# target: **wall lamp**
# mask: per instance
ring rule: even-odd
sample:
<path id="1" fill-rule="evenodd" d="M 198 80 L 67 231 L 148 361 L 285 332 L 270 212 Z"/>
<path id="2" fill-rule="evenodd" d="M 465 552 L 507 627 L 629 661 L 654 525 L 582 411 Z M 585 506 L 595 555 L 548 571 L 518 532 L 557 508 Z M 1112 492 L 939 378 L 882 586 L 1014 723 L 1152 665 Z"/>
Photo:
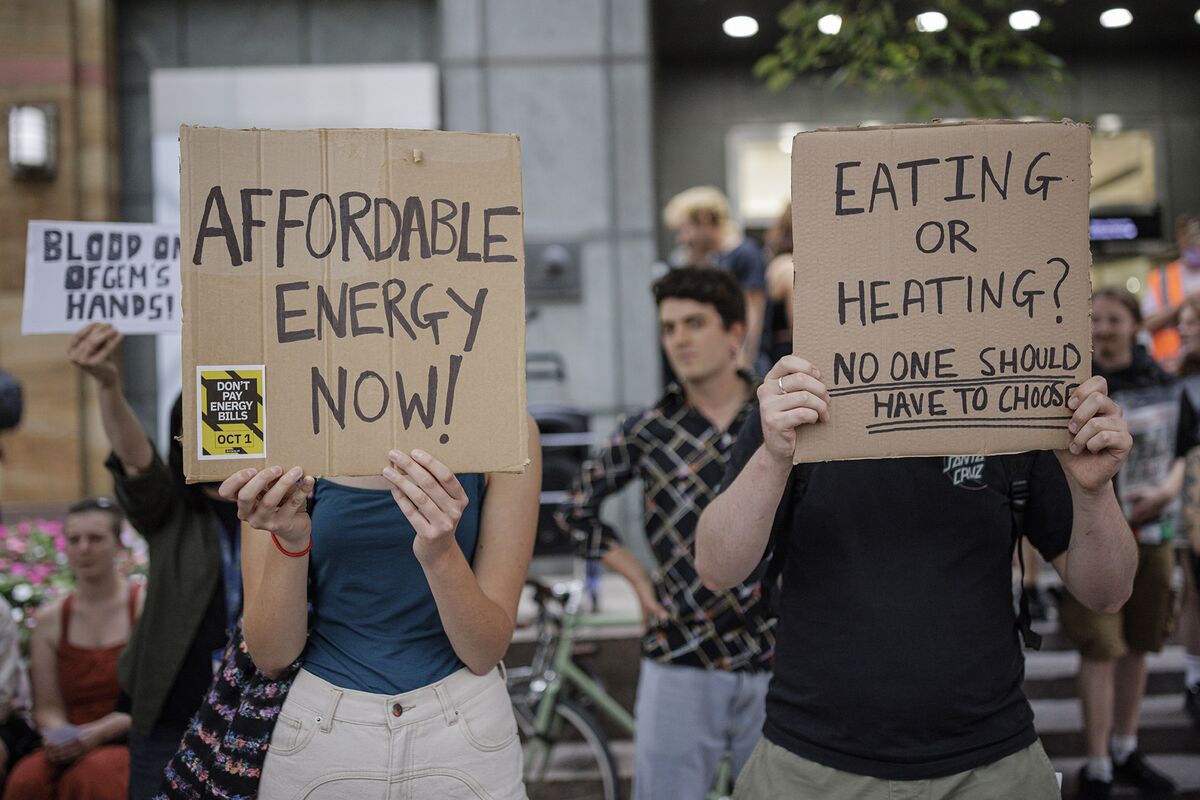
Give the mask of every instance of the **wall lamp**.
<path id="1" fill-rule="evenodd" d="M 10 173 L 15 180 L 50 180 L 55 177 L 57 165 L 57 108 L 52 104 L 17 104 L 8 109 L 8 158 Z"/>

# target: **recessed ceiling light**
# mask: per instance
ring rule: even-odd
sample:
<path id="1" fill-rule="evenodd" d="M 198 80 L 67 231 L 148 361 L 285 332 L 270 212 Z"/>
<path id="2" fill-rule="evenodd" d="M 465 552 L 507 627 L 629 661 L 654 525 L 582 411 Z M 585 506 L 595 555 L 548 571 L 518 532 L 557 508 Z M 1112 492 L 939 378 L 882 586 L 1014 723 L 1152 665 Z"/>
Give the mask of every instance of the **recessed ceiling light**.
<path id="1" fill-rule="evenodd" d="M 1124 8 L 1111 8 L 1100 14 L 1100 24 L 1106 28 L 1118 28 L 1125 27 L 1131 24 L 1133 20 L 1133 16 L 1129 10 Z"/>
<path id="2" fill-rule="evenodd" d="M 828 35 L 835 35 L 839 33 L 842 26 L 842 19 L 839 15 L 833 14 L 829 14 L 820 18 L 817 23 L 818 30 L 822 33 Z"/>
<path id="3" fill-rule="evenodd" d="M 752 17 L 742 15 L 731 17 L 725 20 L 723 24 L 723 30 L 727 36 L 735 38 L 745 38 L 753 36 L 758 32 L 759 26 L 756 20 Z"/>
<path id="4" fill-rule="evenodd" d="M 948 25 L 948 20 L 946 16 L 940 12 L 934 11 L 928 11 L 917 15 L 915 19 L 917 30 L 921 32 L 939 32 L 946 29 Z"/>
<path id="5" fill-rule="evenodd" d="M 1194 15 L 1194 18 L 1198 25 L 1199 23 L 1200 25 L 1200 8 L 1198 8 Z"/>
<path id="6" fill-rule="evenodd" d="M 1041 16 L 1036 11 L 1027 9 L 1015 11 L 1009 15 L 1009 24 L 1014 30 L 1021 31 L 1031 30 L 1037 27 L 1041 21 Z"/>

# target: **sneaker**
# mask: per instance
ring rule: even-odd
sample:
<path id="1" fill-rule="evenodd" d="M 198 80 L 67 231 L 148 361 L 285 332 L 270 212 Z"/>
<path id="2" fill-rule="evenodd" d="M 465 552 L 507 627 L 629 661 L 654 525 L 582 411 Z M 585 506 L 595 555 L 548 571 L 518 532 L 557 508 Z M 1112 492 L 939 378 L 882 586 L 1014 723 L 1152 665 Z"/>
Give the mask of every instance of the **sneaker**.
<path id="1" fill-rule="evenodd" d="M 1140 750 L 1135 750 L 1122 765 L 1114 763 L 1114 778 L 1117 782 L 1139 788 L 1142 792 L 1157 796 L 1172 796 L 1176 794 L 1177 788 L 1173 780 L 1161 772 L 1151 767 Z"/>
<path id="2" fill-rule="evenodd" d="M 1192 722 L 1193 726 L 1200 729 L 1200 685 L 1185 687 L 1184 698 L 1184 710 Z"/>
<path id="3" fill-rule="evenodd" d="M 1113 783 L 1089 777 L 1086 766 L 1080 770 L 1077 786 L 1076 800 L 1109 800 L 1112 790 Z"/>

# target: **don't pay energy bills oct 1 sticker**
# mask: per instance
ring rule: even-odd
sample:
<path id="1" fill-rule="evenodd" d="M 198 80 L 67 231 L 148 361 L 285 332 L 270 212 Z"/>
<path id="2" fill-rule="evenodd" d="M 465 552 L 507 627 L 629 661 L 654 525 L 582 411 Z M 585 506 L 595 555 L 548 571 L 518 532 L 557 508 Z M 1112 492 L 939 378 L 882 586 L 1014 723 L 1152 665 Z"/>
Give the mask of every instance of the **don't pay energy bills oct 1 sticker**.
<path id="1" fill-rule="evenodd" d="M 197 366 L 197 425 L 199 446 L 198 459 L 211 459 L 263 458 L 266 454 L 265 435 L 265 365 Z"/>

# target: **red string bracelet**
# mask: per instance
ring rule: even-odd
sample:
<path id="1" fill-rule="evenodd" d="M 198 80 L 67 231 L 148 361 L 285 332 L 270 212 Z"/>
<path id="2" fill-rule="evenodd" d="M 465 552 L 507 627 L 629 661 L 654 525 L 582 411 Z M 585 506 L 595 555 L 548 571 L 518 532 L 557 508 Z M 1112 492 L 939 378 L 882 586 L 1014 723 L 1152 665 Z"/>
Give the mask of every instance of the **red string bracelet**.
<path id="1" fill-rule="evenodd" d="M 296 558 L 304 556 L 308 554 L 312 547 L 312 539 L 311 535 L 307 546 L 302 551 L 294 552 L 286 550 L 279 541 L 274 532 L 270 532 L 270 536 L 276 547 L 282 554 L 288 557 Z"/>

